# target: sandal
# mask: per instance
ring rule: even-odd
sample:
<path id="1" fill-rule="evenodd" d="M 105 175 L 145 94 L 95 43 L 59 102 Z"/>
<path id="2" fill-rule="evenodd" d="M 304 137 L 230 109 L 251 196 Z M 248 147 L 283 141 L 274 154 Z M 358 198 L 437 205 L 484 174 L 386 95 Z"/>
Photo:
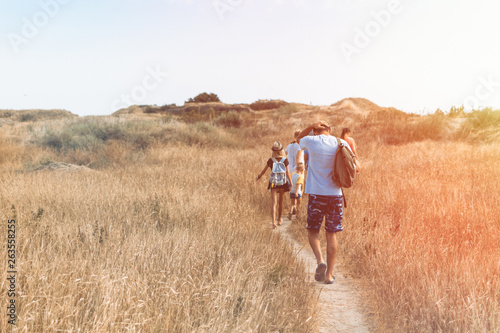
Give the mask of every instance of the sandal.
<path id="1" fill-rule="evenodd" d="M 329 281 L 326 281 L 325 279 L 325 284 L 333 284 L 335 281 L 335 276 L 333 276 L 333 280 Z"/>
<path id="2" fill-rule="evenodd" d="M 324 263 L 322 263 L 317 266 L 315 273 L 315 280 L 319 282 L 321 282 L 325 281 L 325 275 L 327 267 L 328 266 Z"/>

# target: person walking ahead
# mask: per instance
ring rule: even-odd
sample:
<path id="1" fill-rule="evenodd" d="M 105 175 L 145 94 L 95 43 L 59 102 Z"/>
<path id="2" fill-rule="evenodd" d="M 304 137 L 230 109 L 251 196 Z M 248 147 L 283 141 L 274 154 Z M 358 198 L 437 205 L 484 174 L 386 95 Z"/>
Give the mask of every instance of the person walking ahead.
<path id="1" fill-rule="evenodd" d="M 356 172 L 360 172 L 361 168 L 359 161 L 359 158 L 357 154 L 356 148 L 357 148 L 356 144 L 354 140 L 350 135 L 351 135 L 351 130 L 348 128 L 343 128 L 340 138 L 345 140 L 349 145 L 349 146 L 356 157 Z"/>
<path id="2" fill-rule="evenodd" d="M 291 222 L 292 218 L 292 215 L 300 216 L 301 206 L 301 200 L 303 189 L 304 180 L 303 176 L 304 168 L 304 163 L 298 163 L 296 168 L 296 172 L 292 173 L 291 178 L 292 181 L 290 193 L 290 197 L 291 201 L 290 210 L 288 214 L 288 218 Z"/>
<path id="3" fill-rule="evenodd" d="M 338 145 L 336 138 L 330 135 L 331 131 L 330 125 L 323 120 L 310 125 L 299 134 L 297 139 L 302 149 L 307 149 L 309 153 L 309 163 L 305 193 L 309 194 L 307 214 L 307 221 L 308 239 L 318 264 L 315 275 L 316 281 L 332 284 L 335 279 L 333 271 L 337 253 L 337 244 L 336 233 L 342 231 L 343 205 L 341 188 L 333 182 L 332 177 L 334 158 Z M 325 224 L 327 247 L 327 259 L 325 264 L 321 251 L 319 232 L 324 217 Z M 314 136 L 307 136 L 312 129 Z M 341 140 L 347 146 L 347 142 Z"/>
<path id="4" fill-rule="evenodd" d="M 272 152 L 272 157 L 267 160 L 266 164 L 256 180 L 259 181 L 262 176 L 266 173 L 267 168 L 271 168 L 271 174 L 267 189 L 271 192 L 271 207 L 272 223 L 273 229 L 281 225 L 283 221 L 282 217 L 283 209 L 284 193 L 290 191 L 291 178 L 289 170 L 289 162 L 285 155 L 285 151 L 282 145 L 279 141 L 275 141 L 271 148 Z M 276 208 L 278 208 L 278 223 L 276 226 Z"/>
<path id="5" fill-rule="evenodd" d="M 350 128 L 343 128 L 342 131 L 340 138 L 345 140 L 348 144 L 355 156 L 357 156 L 356 148 L 356 144 L 354 140 L 350 135 L 351 135 L 351 132 Z"/>

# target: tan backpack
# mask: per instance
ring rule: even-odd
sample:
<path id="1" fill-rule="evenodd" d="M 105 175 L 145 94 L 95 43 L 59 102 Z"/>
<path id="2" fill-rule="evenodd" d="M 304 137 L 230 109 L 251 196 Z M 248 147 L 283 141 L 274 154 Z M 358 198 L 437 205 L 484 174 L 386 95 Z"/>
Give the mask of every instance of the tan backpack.
<path id="1" fill-rule="evenodd" d="M 356 171 L 356 158 L 352 151 L 336 137 L 338 143 L 338 147 L 334 157 L 334 161 L 332 177 L 334 183 L 338 186 L 342 188 L 348 188 L 352 186 L 354 182 Z M 344 206 L 347 207 L 345 200 L 344 196 Z"/>

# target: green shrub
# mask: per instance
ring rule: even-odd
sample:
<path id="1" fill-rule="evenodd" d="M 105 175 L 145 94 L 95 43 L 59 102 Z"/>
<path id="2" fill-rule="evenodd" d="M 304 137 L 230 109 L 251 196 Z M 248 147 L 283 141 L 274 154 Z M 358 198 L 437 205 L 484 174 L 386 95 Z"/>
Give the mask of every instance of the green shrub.
<path id="1" fill-rule="evenodd" d="M 36 116 L 34 114 L 30 113 L 24 113 L 20 115 L 19 119 L 21 122 L 36 121 Z"/>
<path id="2" fill-rule="evenodd" d="M 467 114 L 467 118 L 462 124 L 457 134 L 457 138 L 462 139 L 485 141 L 491 140 L 498 136 L 498 128 L 500 128 L 500 110 L 493 110 L 490 108 L 485 108 L 485 109 L 474 111 L 471 113 Z"/>
<path id="3" fill-rule="evenodd" d="M 10 111 L 4 110 L 0 110 L 0 118 L 10 118 L 12 116 L 12 112 Z"/>
<path id="4" fill-rule="evenodd" d="M 61 150 L 71 139 L 71 136 L 66 133 L 61 133 L 57 134 L 49 130 L 41 140 L 41 145 L 57 150 Z"/>
<path id="5" fill-rule="evenodd" d="M 108 142 L 124 142 L 129 143 L 138 149 L 143 150 L 150 146 L 156 136 L 161 129 L 153 122 L 133 122 L 115 123 L 103 121 L 83 119 L 66 125 L 61 131 L 57 132 L 50 130 L 41 138 L 41 145 L 60 151 L 63 150 L 81 150 L 79 149 L 95 150 Z"/>
<path id="6" fill-rule="evenodd" d="M 492 126 L 500 126 L 500 111 L 494 111 L 490 108 L 485 108 L 479 111 L 475 111 L 469 115 L 466 122 L 470 124 L 472 128 L 479 129 L 486 128 Z"/>

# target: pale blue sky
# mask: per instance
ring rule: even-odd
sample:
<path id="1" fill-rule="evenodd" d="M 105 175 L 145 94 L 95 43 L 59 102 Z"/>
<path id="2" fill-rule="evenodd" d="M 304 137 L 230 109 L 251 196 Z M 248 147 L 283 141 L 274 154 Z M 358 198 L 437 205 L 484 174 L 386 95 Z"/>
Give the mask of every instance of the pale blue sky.
<path id="1" fill-rule="evenodd" d="M 451 106 L 464 104 L 500 108 L 500 19 L 500 4 L 495 0 L 466 1 L 462 0 L 344 0 L 108 0 L 104 1 L 90 0 L 0 0 L 0 109 L 63 108 L 79 115 L 106 115 L 130 104 L 179 104 L 201 92 L 214 92 L 226 103 L 250 103 L 258 99 L 280 98 L 286 101 L 327 105 L 347 97 L 365 97 L 382 106 L 393 106 L 408 112 L 433 112 L 437 107 L 447 111 Z"/>

